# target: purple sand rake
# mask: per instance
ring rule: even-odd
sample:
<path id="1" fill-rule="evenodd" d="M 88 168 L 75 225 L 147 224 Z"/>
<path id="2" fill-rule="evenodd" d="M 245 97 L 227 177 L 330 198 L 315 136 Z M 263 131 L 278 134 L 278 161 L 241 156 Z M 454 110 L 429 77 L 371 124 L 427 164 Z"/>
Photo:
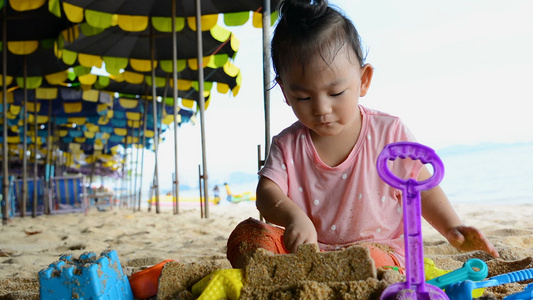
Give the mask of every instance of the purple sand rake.
<path id="1" fill-rule="evenodd" d="M 406 257 L 406 282 L 395 283 L 387 287 L 381 295 L 380 300 L 404 299 L 417 299 L 430 300 L 449 299 L 442 289 L 425 282 L 423 254 L 423 244 L 421 230 L 421 214 L 420 191 L 424 190 L 428 190 L 438 185 L 442 179 L 444 174 L 444 165 L 434 150 L 428 147 L 417 143 L 407 142 L 399 142 L 386 145 L 377 160 L 377 170 L 382 180 L 391 186 L 402 191 L 403 203 L 404 238 Z M 419 160 L 424 164 L 428 163 L 432 165 L 434 170 L 433 174 L 430 178 L 420 182 L 413 179 L 402 179 L 393 174 L 387 165 L 388 160 L 392 161 L 398 158 L 404 159 L 408 157 L 414 160 Z"/>

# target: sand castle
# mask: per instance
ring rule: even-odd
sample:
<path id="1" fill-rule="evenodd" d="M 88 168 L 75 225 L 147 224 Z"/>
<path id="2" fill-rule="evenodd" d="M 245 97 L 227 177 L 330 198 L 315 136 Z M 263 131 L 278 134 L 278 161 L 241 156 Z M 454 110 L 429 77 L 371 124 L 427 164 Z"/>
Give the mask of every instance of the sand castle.
<path id="1" fill-rule="evenodd" d="M 258 249 L 250 259 L 245 269 L 244 284 L 241 294 L 241 299 L 341 299 L 348 297 L 350 299 L 377 299 L 385 287 L 394 282 L 405 280 L 404 276 L 395 271 L 376 270 L 374 263 L 370 256 L 368 248 L 360 246 L 353 246 L 342 250 L 327 252 L 319 252 L 316 245 L 309 244 L 300 246 L 296 254 L 275 255 L 263 249 Z"/>
<path id="2" fill-rule="evenodd" d="M 317 245 L 302 245 L 295 254 L 275 255 L 263 249 L 258 249 L 249 260 L 244 270 L 243 286 L 239 299 L 337 299 L 341 298 L 358 299 L 378 299 L 380 294 L 389 284 L 405 280 L 404 276 L 393 270 L 376 269 L 367 247 L 353 246 L 339 251 L 319 252 Z M 182 299 L 195 299 L 189 291 L 194 283 L 215 270 L 216 265 L 168 263 L 163 269 L 159 282 L 158 299 L 173 299 L 178 296 Z M 231 266 L 217 266 L 222 269 Z"/>

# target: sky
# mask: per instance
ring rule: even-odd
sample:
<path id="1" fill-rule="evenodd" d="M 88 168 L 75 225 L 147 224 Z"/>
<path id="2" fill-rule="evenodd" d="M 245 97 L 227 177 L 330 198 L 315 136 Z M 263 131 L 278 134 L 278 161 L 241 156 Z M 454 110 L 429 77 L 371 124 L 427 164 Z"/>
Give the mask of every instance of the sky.
<path id="1" fill-rule="evenodd" d="M 482 143 L 509 143 L 533 141 L 533 0 L 469 0 L 429 1 L 425 0 L 399 1 L 392 0 L 374 1 L 335 0 L 329 2 L 341 8 L 354 23 L 361 36 L 367 56 L 366 61 L 375 68 L 372 84 L 368 94 L 360 100 L 359 104 L 400 117 L 421 143 L 436 149 L 454 145 L 472 145 Z M 242 87 L 236 97 L 213 91 L 210 105 L 205 113 L 206 153 L 209 183 L 213 185 L 228 181 L 233 172 L 252 174 L 257 173 L 258 145 L 264 150 L 265 141 L 264 126 L 262 50 L 262 32 L 248 23 L 239 27 L 227 27 L 242 41 L 234 64 L 239 67 L 243 76 Z M 198 165 L 202 165 L 200 122 L 195 125 L 183 124 L 178 131 L 178 170 L 180 184 L 198 186 Z M 163 134 L 165 140 L 159 147 L 159 169 L 161 194 L 169 187 L 174 169 L 174 133 L 172 129 Z M 278 86 L 271 89 L 271 134 L 275 135 L 296 120 L 290 108 L 284 102 Z M 153 174 L 153 155 L 145 155 L 144 182 L 148 182 Z"/>

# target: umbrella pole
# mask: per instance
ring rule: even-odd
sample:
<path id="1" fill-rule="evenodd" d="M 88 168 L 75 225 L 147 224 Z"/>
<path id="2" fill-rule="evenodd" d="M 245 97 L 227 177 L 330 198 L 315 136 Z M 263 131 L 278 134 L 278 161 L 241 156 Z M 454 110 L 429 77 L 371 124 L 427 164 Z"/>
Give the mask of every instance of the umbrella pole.
<path id="1" fill-rule="evenodd" d="M 50 195 L 51 195 L 50 191 L 51 185 L 50 187 L 51 166 L 52 143 L 53 140 L 51 134 L 51 128 L 52 124 L 51 120 L 52 104 L 50 101 L 48 109 L 48 126 L 47 131 L 48 129 L 47 138 L 47 153 L 45 171 L 45 185 L 46 189 L 45 190 L 47 195 L 46 200 L 44 204 L 44 214 L 50 214 L 50 206 L 51 202 Z"/>
<path id="2" fill-rule="evenodd" d="M 175 199 L 174 214 L 179 214 L 179 190 L 178 167 L 178 122 L 177 117 L 179 108 L 178 105 L 178 81 L 177 58 L 177 49 L 176 22 L 176 0 L 172 0 L 172 35 L 173 57 L 173 86 L 174 112 L 173 110 L 174 118 L 174 141 L 175 175 L 173 184 L 175 193 Z"/>
<path id="3" fill-rule="evenodd" d="M 164 106 L 165 105 L 164 100 L 160 101 L 162 102 L 159 102 L 159 109 L 157 115 L 158 122 L 157 123 L 158 133 L 158 137 L 161 137 L 162 135 L 162 123 Z M 163 100 L 164 99 L 166 98 L 167 90 L 165 87 L 164 95 Z M 159 173 L 157 173 L 157 176 L 159 182 Z"/>
<path id="4" fill-rule="evenodd" d="M 151 39 L 151 61 L 152 73 L 151 71 L 152 79 L 152 90 L 153 106 L 154 128 L 154 151 L 155 153 L 154 157 L 155 161 L 154 180 L 154 185 L 156 200 L 156 213 L 160 213 L 160 199 L 159 195 L 158 160 L 158 145 L 159 141 L 157 113 L 156 89 L 155 76 L 155 63 L 154 59 L 155 53 L 154 37 L 152 34 Z"/>
<path id="5" fill-rule="evenodd" d="M 141 164 L 141 166 L 144 166 L 144 157 L 146 142 L 146 134 L 145 134 L 147 127 L 147 116 L 148 102 L 146 99 L 145 103 L 143 121 L 143 126 L 142 143 Z M 138 210 L 140 211 L 141 207 L 142 189 L 143 183 L 142 178 L 143 180 L 143 172 L 141 172 L 140 175 L 140 181 L 139 179 L 140 185 L 138 197 Z"/>
<path id="6" fill-rule="evenodd" d="M 200 0 L 196 0 L 196 23 L 197 45 L 197 50 L 199 86 L 198 88 L 199 92 L 200 123 L 201 127 L 202 158 L 203 170 L 203 178 L 204 182 L 203 187 L 204 191 L 205 213 L 205 218 L 209 218 L 209 204 L 208 206 L 209 193 L 207 165 L 206 150 L 205 123 L 205 109 L 204 86 L 203 61 L 203 50 L 201 30 L 201 5 Z"/>
<path id="7" fill-rule="evenodd" d="M 140 201 L 136 201 L 137 197 L 137 192 L 138 188 L 137 185 L 139 170 L 138 171 L 139 165 L 139 152 L 140 152 L 142 148 L 137 144 L 136 147 L 136 155 L 135 174 L 135 180 L 134 189 L 135 193 L 134 202 L 137 202 L 135 206 L 136 206 L 138 211 L 140 211 Z M 141 135 L 140 122 L 139 120 L 137 128 L 138 130 L 138 137 L 137 141 L 141 140 Z"/>
<path id="8" fill-rule="evenodd" d="M 91 164 L 91 170 L 89 176 L 89 189 L 92 186 L 94 174 L 96 166 L 96 156 L 94 155 L 92 155 L 93 159 L 93 162 Z"/>
<path id="9" fill-rule="evenodd" d="M 154 169 L 154 174 L 152 182 L 152 192 L 154 192 L 154 194 L 156 190 L 156 186 L 158 182 L 158 176 L 157 167 L 155 164 Z M 157 126 L 154 127 L 161 127 L 157 129 L 157 133 L 160 137 L 161 135 L 161 131 L 162 129 L 159 122 L 157 122 Z M 161 107 L 160 109 L 162 112 L 163 108 L 163 102 L 161 102 Z M 157 112 L 155 120 L 156 119 L 158 119 L 160 117 L 158 113 Z M 148 212 L 149 211 L 151 211 L 151 206 L 150 204 Z M 150 196 L 150 199 L 152 199 L 152 196 Z M 156 212 L 158 213 L 157 210 Z M 162 116 L 161 117 L 162 119 Z M 157 197 L 156 198 L 157 200 Z"/>
<path id="10" fill-rule="evenodd" d="M 39 131 L 37 113 L 37 99 L 35 94 L 34 103 L 34 125 L 35 129 L 34 134 L 34 169 L 33 192 L 33 198 L 32 217 L 35 218 L 37 214 L 38 198 L 37 200 L 38 194 L 38 185 L 37 187 L 38 179 L 38 163 L 37 159 L 38 147 L 38 140 L 39 138 L 38 133 Z"/>
<path id="11" fill-rule="evenodd" d="M 23 67 L 24 79 L 24 87 L 23 92 L 24 100 L 23 131 L 23 153 L 22 180 L 23 178 L 21 189 L 20 216 L 22 218 L 26 216 L 27 207 L 26 207 L 28 196 L 28 188 L 27 181 L 28 183 L 27 172 L 27 156 L 28 146 L 27 141 L 28 133 L 27 135 L 28 117 L 28 111 L 27 79 L 27 58 L 28 57 L 24 56 L 24 63 Z"/>
<path id="12" fill-rule="evenodd" d="M 198 171 L 199 189 L 199 201 L 201 213 L 201 218 L 204 218 L 204 206 L 202 188 L 202 174 L 201 167 L 202 166 L 198 165 Z"/>
<path id="13" fill-rule="evenodd" d="M 263 36 L 262 45 L 263 43 L 263 76 L 264 88 L 263 92 L 264 98 L 264 106 L 265 128 L 265 160 L 268 155 L 270 148 L 270 89 L 268 86 L 271 80 L 270 77 L 270 69 L 271 65 L 270 60 L 270 26 L 271 28 L 270 19 L 271 9 L 270 4 L 270 0 L 263 0 L 262 30 Z"/>
<path id="14" fill-rule="evenodd" d="M 59 150 L 61 146 L 62 142 L 59 136 L 58 126 L 55 122 L 55 116 L 54 118 L 52 136 L 52 140 L 57 142 L 57 145 L 54 144 L 48 145 L 52 147 L 50 171 L 50 182 L 49 189 L 50 187 L 49 193 L 50 201 L 49 199 L 50 205 L 50 214 L 53 209 L 58 209 L 58 204 L 57 197 L 54 197 L 54 192 L 55 184 L 52 178 L 54 178 L 56 173 L 56 169 L 60 170 L 61 158 Z M 56 153 L 55 149 L 56 147 L 58 151 Z"/>
<path id="15" fill-rule="evenodd" d="M 9 196 L 8 161 L 8 144 L 7 139 L 8 135 L 7 126 L 7 89 L 6 85 L 7 67 L 7 20 L 6 16 L 7 12 L 7 5 L 4 5 L 3 10 L 3 25 L 2 46 L 3 44 L 2 53 L 2 58 L 3 62 L 2 67 L 2 91 L 3 89 L 2 97 L 3 111 L 2 109 L 3 125 L 3 141 L 2 145 L 3 151 L 2 153 L 3 157 L 3 167 L 2 165 L 3 173 L 3 183 L 2 188 L 3 197 L 1 202 L 4 204 L 2 208 L 3 209 L 2 220 L 3 225 L 7 225 L 9 218 L 10 209 L 9 211 L 10 200 Z"/>
<path id="16" fill-rule="evenodd" d="M 123 199 L 121 204 L 127 207 L 129 200 L 128 179 L 128 162 L 129 164 L 128 153 L 129 143 L 128 136 L 127 131 L 128 133 L 128 127 L 126 127 L 126 131 L 124 152 L 123 171 L 122 189 L 125 194 L 124 193 Z"/>
<path id="17" fill-rule="evenodd" d="M 130 155 L 130 164 L 129 185 L 129 203 L 133 208 L 135 207 L 134 194 L 135 194 L 134 189 L 134 172 L 135 174 L 134 165 L 134 155 L 133 157 L 134 151 L 134 132 L 133 127 L 134 126 L 130 127 L 131 137 L 130 150 L 131 148 Z"/>

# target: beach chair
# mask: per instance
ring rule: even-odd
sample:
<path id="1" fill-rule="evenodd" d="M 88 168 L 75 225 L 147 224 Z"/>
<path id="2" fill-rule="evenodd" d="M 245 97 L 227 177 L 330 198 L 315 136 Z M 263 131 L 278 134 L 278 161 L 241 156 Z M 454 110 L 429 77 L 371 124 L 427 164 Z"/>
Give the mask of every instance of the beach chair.
<path id="1" fill-rule="evenodd" d="M 8 191 L 9 196 L 7 200 L 7 202 L 9 206 L 9 212 L 8 214 L 9 218 L 13 217 L 15 212 L 15 205 L 14 184 L 14 176 L 8 176 L 9 192 Z M 6 201 L 4 201 L 3 196 L 3 176 L 0 176 L 0 188 L 1 188 L 0 192 L 2 198 L 0 201 L 0 218 L 3 218 L 4 206 L 6 205 Z"/>
<path id="2" fill-rule="evenodd" d="M 82 212 L 86 214 L 88 209 L 87 196 L 84 177 L 82 176 L 66 176 L 62 177 L 52 177 L 51 180 L 52 181 L 51 196 L 52 201 L 51 206 L 51 214 L 69 213 Z"/>
<path id="3" fill-rule="evenodd" d="M 26 210 L 26 214 L 33 211 L 34 191 L 35 187 L 33 186 L 35 185 L 37 189 L 37 207 L 36 214 L 44 214 L 44 189 L 43 180 L 39 179 L 35 181 L 36 180 L 31 179 L 27 179 L 27 189 Z M 21 215 L 22 199 L 22 193 L 23 179 L 14 180 L 15 206 L 15 215 L 19 216 Z"/>
<path id="4" fill-rule="evenodd" d="M 87 195 L 89 206 L 94 206 L 100 211 L 104 211 L 112 208 L 113 206 L 114 193 L 105 189 L 99 188 L 98 189 L 87 187 Z"/>

